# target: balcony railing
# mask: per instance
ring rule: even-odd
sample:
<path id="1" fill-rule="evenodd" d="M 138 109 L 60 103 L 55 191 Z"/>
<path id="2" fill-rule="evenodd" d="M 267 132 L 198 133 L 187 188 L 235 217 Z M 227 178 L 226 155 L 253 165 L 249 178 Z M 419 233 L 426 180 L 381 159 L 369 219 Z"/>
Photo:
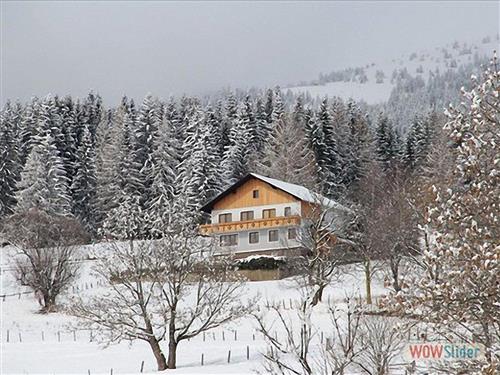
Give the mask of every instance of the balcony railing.
<path id="1" fill-rule="evenodd" d="M 284 217 L 277 217 L 265 219 L 256 219 L 252 220 L 223 223 L 208 224 L 200 225 L 200 230 L 201 234 L 209 235 L 214 233 L 235 232 L 256 229 L 267 228 L 282 227 L 287 226 L 300 225 L 301 221 L 301 217 L 297 215 Z"/>

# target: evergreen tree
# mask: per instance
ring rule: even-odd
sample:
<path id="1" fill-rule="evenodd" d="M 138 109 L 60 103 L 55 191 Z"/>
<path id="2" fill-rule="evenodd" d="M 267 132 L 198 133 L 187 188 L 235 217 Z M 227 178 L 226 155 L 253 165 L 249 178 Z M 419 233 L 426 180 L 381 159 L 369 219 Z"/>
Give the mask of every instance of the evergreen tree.
<path id="1" fill-rule="evenodd" d="M 344 145 L 341 158 L 343 166 L 342 168 L 343 186 L 350 195 L 358 188 L 358 183 L 367 171 L 368 163 L 372 158 L 371 137 L 367 121 L 356 104 L 351 100 L 347 103 L 346 114 L 345 132 L 346 136 L 342 143 Z"/>
<path id="2" fill-rule="evenodd" d="M 18 184 L 18 191 L 16 195 L 17 203 L 16 211 L 21 212 L 26 211 L 32 208 L 37 208 L 51 214 L 64 215 L 71 215 L 71 202 L 68 181 L 61 156 L 56 146 L 55 141 L 48 130 L 45 135 L 38 135 L 37 140 L 29 156 Z"/>
<path id="3" fill-rule="evenodd" d="M 8 101 L 0 113 L 0 219 L 12 213 L 12 210 L 15 204 L 15 193 L 18 176 L 18 170 L 20 162 L 19 157 L 19 151 L 18 144 L 15 133 L 18 121 L 16 111 Z"/>
<path id="4" fill-rule="evenodd" d="M 381 113 L 378 118 L 375 134 L 376 150 L 377 158 L 387 172 L 394 164 L 397 161 L 399 148 L 397 142 L 397 136 L 391 122 L 386 115 Z"/>
<path id="5" fill-rule="evenodd" d="M 344 190 L 342 186 L 342 167 L 336 139 L 333 132 L 332 118 L 328 106 L 328 100 L 325 98 L 322 102 L 316 117 L 310 117 L 308 127 L 308 133 L 310 145 L 315 157 L 318 180 L 320 186 L 323 194 L 327 196 L 337 198 L 342 194 Z"/>
<path id="6" fill-rule="evenodd" d="M 96 198 L 97 190 L 95 150 L 92 141 L 90 131 L 85 127 L 82 137 L 79 148 L 77 152 L 75 166 L 76 174 L 73 179 L 71 187 L 71 192 L 73 200 L 73 213 L 82 223 L 89 233 L 96 235 L 98 214 Z"/>
<path id="7" fill-rule="evenodd" d="M 406 138 L 405 145 L 402 156 L 403 162 L 408 169 L 412 170 L 421 165 L 427 155 L 431 140 L 430 125 L 425 120 L 420 117 L 415 117 L 415 118 Z"/>
<path id="8" fill-rule="evenodd" d="M 248 128 L 248 117 L 244 109 L 239 111 L 237 122 L 231 130 L 230 137 L 230 145 L 225 152 L 222 165 L 225 176 L 224 181 L 227 184 L 232 184 L 244 176 L 249 172 L 249 144 L 250 132 Z"/>
<path id="9" fill-rule="evenodd" d="M 151 189 L 153 182 L 153 171 L 155 162 L 153 157 L 157 143 L 158 129 L 162 121 L 163 111 L 158 101 L 154 99 L 148 94 L 145 98 L 139 111 L 135 122 L 129 122 L 129 129 L 133 129 L 132 146 L 133 153 L 132 157 L 133 163 L 129 166 L 132 170 L 132 175 L 138 179 L 134 182 L 137 192 L 135 192 L 140 198 L 141 207 L 143 211 L 150 205 L 151 193 Z"/>
<path id="10" fill-rule="evenodd" d="M 291 120 L 289 121 L 281 121 L 277 123 L 272 132 L 264 150 L 263 156 L 256 166 L 257 172 L 265 176 L 278 179 L 311 188 L 315 188 L 314 179 L 314 156 L 307 143 L 304 132 L 300 125 Z"/>
<path id="11" fill-rule="evenodd" d="M 272 89 L 268 89 L 266 93 L 265 108 L 266 120 L 269 126 L 272 124 L 273 120 L 272 113 L 273 115 L 274 109 L 274 93 Z"/>

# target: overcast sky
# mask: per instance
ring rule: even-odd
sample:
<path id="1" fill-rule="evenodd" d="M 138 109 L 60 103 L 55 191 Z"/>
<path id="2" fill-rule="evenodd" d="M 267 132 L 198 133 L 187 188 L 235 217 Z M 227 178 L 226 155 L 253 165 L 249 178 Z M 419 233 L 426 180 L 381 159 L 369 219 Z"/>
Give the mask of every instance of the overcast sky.
<path id="1" fill-rule="evenodd" d="M 499 29 L 499 5 L 498 1 L 392 2 L 315 2 L 311 1 L 295 2 L 174 2 L 118 1 L 102 2 L 80 1 L 43 2 L 11 1 L 1 3 L 1 103 L 8 98 L 26 100 L 33 96 L 51 94 L 83 96 L 92 88 L 101 94 L 107 104 L 115 104 L 123 93 L 139 99 L 149 92 L 164 98 L 173 95 L 206 93 L 225 87 L 271 86 L 316 78 L 319 73 L 351 65 L 355 66 L 399 56 L 401 53 L 438 46 L 456 40 L 477 40 L 488 34 L 494 35 Z"/>

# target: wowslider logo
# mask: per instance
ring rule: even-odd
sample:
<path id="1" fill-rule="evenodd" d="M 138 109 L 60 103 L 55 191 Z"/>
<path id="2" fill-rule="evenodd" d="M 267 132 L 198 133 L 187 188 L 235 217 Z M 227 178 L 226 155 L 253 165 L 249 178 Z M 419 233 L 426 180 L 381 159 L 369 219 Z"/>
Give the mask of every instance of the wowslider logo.
<path id="1" fill-rule="evenodd" d="M 471 344 L 461 343 L 457 344 L 433 342 L 429 342 L 425 343 L 416 343 L 408 344 L 405 353 L 405 357 L 410 361 L 422 361 L 443 360 L 447 361 L 470 360 L 479 360 L 484 359 L 484 346 L 480 344 Z"/>

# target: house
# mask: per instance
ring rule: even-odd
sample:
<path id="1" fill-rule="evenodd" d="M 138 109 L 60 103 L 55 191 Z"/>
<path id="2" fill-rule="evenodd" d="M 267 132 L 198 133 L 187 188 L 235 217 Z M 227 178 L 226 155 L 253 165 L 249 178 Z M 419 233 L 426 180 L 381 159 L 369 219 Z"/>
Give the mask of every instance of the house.
<path id="1" fill-rule="evenodd" d="M 343 206 L 331 200 L 321 196 L 304 187 L 252 173 L 250 173 L 215 197 L 203 206 L 202 210 L 210 215 L 210 223 L 201 225 L 199 230 L 203 236 L 215 236 L 223 251 L 232 252 L 238 257 L 253 255 L 272 255 L 281 256 L 302 254 L 304 249 L 299 238 L 299 230 L 307 221 L 314 209 L 320 205 L 333 208 L 333 212 L 345 210 Z"/>

